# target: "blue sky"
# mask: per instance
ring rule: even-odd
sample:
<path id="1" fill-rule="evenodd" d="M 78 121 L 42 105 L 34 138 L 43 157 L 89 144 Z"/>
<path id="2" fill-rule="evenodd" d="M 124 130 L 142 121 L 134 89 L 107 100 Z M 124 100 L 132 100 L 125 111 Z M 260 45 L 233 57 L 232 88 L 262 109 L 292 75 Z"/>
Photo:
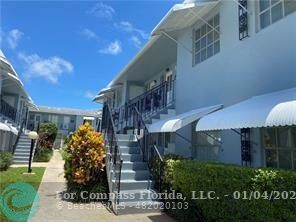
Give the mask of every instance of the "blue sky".
<path id="1" fill-rule="evenodd" d="M 24 83 L 27 90 L 37 105 L 43 105 L 59 107 L 67 107 L 87 109 L 97 109 L 99 105 L 91 101 L 91 97 L 108 84 L 113 77 L 118 73 L 139 50 L 148 39 L 150 32 L 176 1 L 108 1 L 104 2 L 94 1 L 51 1 L 47 2 L 37 1 L 1 1 L 1 47 Z"/>

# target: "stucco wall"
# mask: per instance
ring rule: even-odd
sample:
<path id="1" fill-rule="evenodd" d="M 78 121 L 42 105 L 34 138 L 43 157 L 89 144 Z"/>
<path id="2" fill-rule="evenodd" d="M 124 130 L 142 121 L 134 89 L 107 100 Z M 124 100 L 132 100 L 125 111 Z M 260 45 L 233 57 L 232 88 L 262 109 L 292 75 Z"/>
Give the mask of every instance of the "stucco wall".
<path id="1" fill-rule="evenodd" d="M 192 55 L 179 44 L 178 46 L 177 61 L 176 102 L 176 109 L 178 114 L 193 109 L 219 104 L 224 104 L 224 106 L 228 106 L 253 96 L 289 88 L 296 87 L 296 46 L 295 42 L 296 36 L 296 12 L 284 18 L 262 30 L 258 31 L 257 26 L 255 8 L 255 1 L 250 1 L 250 8 L 249 23 L 250 37 L 240 42 L 238 36 L 238 11 L 237 4 L 231 1 L 223 1 L 217 10 L 220 14 L 220 53 L 195 66 L 192 66 Z M 240 136 L 230 131 L 224 131 L 222 137 L 223 145 L 220 160 L 225 162 L 240 163 Z M 179 32 L 178 42 L 180 42 L 188 47 L 192 48 L 192 28 L 188 28 Z M 259 144 L 255 149 L 258 155 L 254 160 L 254 164 L 259 165 L 261 161 L 259 131 L 253 139 Z M 177 152 L 184 153 L 184 146 L 189 146 L 177 137 Z M 181 133 L 185 132 L 186 137 L 191 137 L 185 129 Z M 212 15 L 217 14 L 214 11 Z"/>

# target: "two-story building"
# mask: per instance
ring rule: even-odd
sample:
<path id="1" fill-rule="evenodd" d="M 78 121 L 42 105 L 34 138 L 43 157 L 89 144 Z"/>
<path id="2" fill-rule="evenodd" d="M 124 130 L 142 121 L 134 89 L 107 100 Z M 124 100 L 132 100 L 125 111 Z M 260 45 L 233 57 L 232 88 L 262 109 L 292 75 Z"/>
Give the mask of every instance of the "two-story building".
<path id="1" fill-rule="evenodd" d="M 100 119 L 100 113 L 96 111 L 90 110 L 75 109 L 67 108 L 50 107 L 44 106 L 39 106 L 34 108 L 33 107 L 29 109 L 29 115 L 27 123 L 27 129 L 37 129 L 41 123 L 48 123 L 48 122 L 56 124 L 58 130 L 58 134 L 61 134 L 62 136 L 66 136 L 73 132 L 87 120 L 93 128 L 97 129 Z"/>
<path id="2" fill-rule="evenodd" d="M 124 124 L 124 115 L 127 116 L 126 107 L 136 105 L 144 119 L 148 130 L 164 152 L 171 152 L 193 158 L 239 164 L 244 163 L 253 166 L 269 166 L 296 169 L 296 129 L 295 124 L 296 112 L 295 108 L 296 98 L 296 28 L 296 4 L 295 0 L 225 1 L 188 1 L 174 5 L 152 32 L 151 39 L 122 71 L 96 96 L 95 100 L 107 104 L 115 111 L 115 121 L 117 125 Z M 117 130 L 124 128 L 129 129 L 127 125 L 120 125 Z"/>
<path id="3" fill-rule="evenodd" d="M 256 1 L 244 0 L 187 0 L 182 3 L 174 5 L 153 30 L 149 41 L 121 72 L 103 89 L 97 95 L 94 100 L 104 104 L 101 130 L 105 132 L 108 152 L 107 170 L 110 190 L 116 193 L 131 189 L 148 192 L 152 186 L 150 174 L 143 170 L 142 164 L 148 165 L 147 171 L 156 171 L 150 161 L 155 158 L 162 162 L 161 155 L 171 153 L 182 155 L 188 158 L 237 164 L 245 166 L 296 169 L 296 27 L 296 0 L 260 0 Z M 119 204 L 115 198 L 114 205 Z"/>
<path id="4" fill-rule="evenodd" d="M 5 151 L 13 151 L 13 147 L 15 144 L 18 135 L 24 128 L 28 113 L 29 106 L 34 106 L 32 101 L 30 97 L 25 89 L 23 84 L 13 67 L 0 49 L 0 150 Z"/>

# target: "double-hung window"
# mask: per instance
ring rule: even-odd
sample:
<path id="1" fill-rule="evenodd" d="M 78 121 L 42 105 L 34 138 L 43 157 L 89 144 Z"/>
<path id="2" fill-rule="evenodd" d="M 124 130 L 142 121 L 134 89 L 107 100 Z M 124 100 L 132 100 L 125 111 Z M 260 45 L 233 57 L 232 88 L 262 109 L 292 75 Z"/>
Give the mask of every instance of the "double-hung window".
<path id="1" fill-rule="evenodd" d="M 206 22 L 208 23 L 202 25 L 201 27 L 194 31 L 194 42 L 193 46 L 194 50 L 193 65 L 199 64 L 199 63 L 216 54 L 220 51 L 220 47 L 219 20 L 219 13 L 215 16 Z"/>
<path id="2" fill-rule="evenodd" d="M 290 127 L 268 128 L 263 128 L 263 143 L 265 151 L 265 163 L 267 167 L 279 168 L 292 169 L 296 169 L 296 126 Z"/>
<path id="3" fill-rule="evenodd" d="M 277 21 L 291 13 L 296 11 L 296 0 L 260 0 L 259 3 L 259 11 L 260 29 L 262 29 Z"/>

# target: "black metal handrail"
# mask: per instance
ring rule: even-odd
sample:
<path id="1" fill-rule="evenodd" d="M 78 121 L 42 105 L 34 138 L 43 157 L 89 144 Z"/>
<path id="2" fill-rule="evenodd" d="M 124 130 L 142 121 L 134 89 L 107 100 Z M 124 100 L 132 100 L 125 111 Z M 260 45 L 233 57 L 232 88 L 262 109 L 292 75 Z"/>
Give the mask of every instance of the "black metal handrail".
<path id="1" fill-rule="evenodd" d="M 175 98 L 175 80 L 173 79 L 170 81 L 166 81 L 159 85 L 134 98 L 130 100 L 124 105 L 118 108 L 113 110 L 114 117 L 115 121 L 115 124 L 119 130 L 131 124 L 130 118 L 133 112 L 133 108 L 136 106 L 143 119 L 146 119 L 157 113 L 167 107 L 174 104 Z"/>
<path id="2" fill-rule="evenodd" d="M 108 148 L 110 153 L 107 158 L 109 158 L 108 161 L 113 166 L 113 170 L 114 174 L 117 194 L 114 198 L 115 198 L 114 203 L 119 204 L 120 185 L 121 177 L 122 162 L 123 162 L 120 149 L 117 142 L 118 140 L 116 133 L 115 126 L 113 119 L 113 115 L 109 106 L 105 104 L 103 108 L 103 112 L 104 124 L 102 124 L 102 131 L 108 144 Z M 112 192 L 113 190 L 109 191 Z"/>
<path id="3" fill-rule="evenodd" d="M 0 113 L 12 120 L 15 121 L 16 119 L 17 109 L 13 107 L 5 101 L 2 98 L 0 101 Z"/>
<path id="4" fill-rule="evenodd" d="M 146 161 L 150 172 L 152 177 L 156 176 L 158 180 L 154 188 L 160 192 L 161 192 L 162 177 L 161 175 L 164 163 L 163 164 L 163 159 L 156 145 L 152 140 L 151 136 L 141 115 L 136 106 L 135 105 L 133 111 L 134 111 L 132 119 L 133 120 L 134 130 L 134 134 L 135 134 L 143 155 L 143 161 Z M 156 161 L 159 164 L 155 164 Z M 158 167 L 158 169 L 155 168 Z"/>
<path id="5" fill-rule="evenodd" d="M 23 119 L 23 120 L 20 127 L 16 140 L 13 146 L 12 154 L 16 153 L 15 152 L 15 148 L 16 149 L 18 143 L 23 131 L 26 121 L 26 119 Z"/>

